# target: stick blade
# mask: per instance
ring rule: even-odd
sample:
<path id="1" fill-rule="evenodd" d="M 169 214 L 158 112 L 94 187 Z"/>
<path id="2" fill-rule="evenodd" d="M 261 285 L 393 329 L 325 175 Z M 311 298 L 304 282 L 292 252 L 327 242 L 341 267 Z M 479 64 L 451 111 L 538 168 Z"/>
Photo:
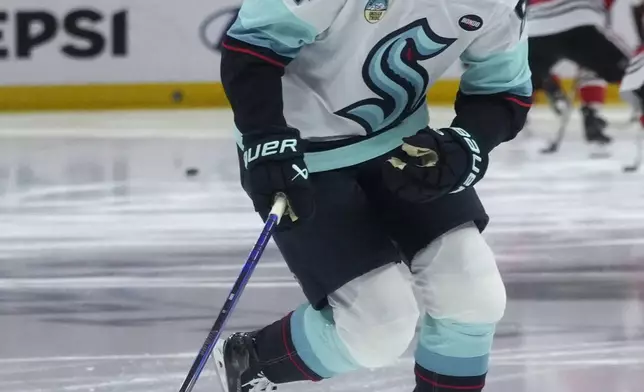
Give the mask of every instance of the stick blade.
<path id="1" fill-rule="evenodd" d="M 633 165 L 631 166 L 624 166 L 623 168 L 623 172 L 626 173 L 632 173 L 638 171 L 639 167 L 639 165 Z"/>
<path id="2" fill-rule="evenodd" d="M 557 143 L 552 143 L 547 147 L 542 149 L 541 152 L 543 154 L 552 154 L 558 151 L 559 147 Z"/>

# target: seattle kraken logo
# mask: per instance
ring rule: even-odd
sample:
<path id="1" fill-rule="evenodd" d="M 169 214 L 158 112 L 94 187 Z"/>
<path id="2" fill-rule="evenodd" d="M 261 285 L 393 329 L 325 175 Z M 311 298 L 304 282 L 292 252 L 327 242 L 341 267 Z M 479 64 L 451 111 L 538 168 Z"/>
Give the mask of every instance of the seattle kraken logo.
<path id="1" fill-rule="evenodd" d="M 429 77 L 425 69 L 418 62 L 429 59 L 438 55 L 448 48 L 456 39 L 442 37 L 433 32 L 429 26 L 427 20 L 423 18 L 389 34 L 376 44 L 369 54 L 363 68 L 363 78 L 370 90 L 380 97 L 365 99 L 340 110 L 336 114 L 354 121 L 361 125 L 369 133 L 392 128 L 398 125 L 425 103 L 425 95 L 429 81 Z"/>

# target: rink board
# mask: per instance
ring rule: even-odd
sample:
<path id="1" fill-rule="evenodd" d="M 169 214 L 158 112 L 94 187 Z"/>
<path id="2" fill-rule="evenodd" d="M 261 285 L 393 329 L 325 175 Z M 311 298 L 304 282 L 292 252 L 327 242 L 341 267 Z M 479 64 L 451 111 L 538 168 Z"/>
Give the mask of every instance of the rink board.
<path id="1" fill-rule="evenodd" d="M 18 86 L 0 87 L 0 111 L 82 110 L 137 109 L 176 109 L 219 107 L 229 106 L 221 83 L 166 83 L 144 84 L 103 84 L 44 86 Z M 428 102 L 432 104 L 451 105 L 458 89 L 458 80 L 438 80 L 428 95 Z M 617 86 L 608 86 L 607 103 L 620 103 Z M 568 89 L 571 84 L 571 80 L 563 80 Z M 544 102 L 543 96 L 538 94 L 537 101 Z"/>
<path id="2" fill-rule="evenodd" d="M 0 111 L 19 111 L 99 109 L 153 109 L 223 107 L 228 105 L 220 80 L 221 44 L 228 27 L 235 19 L 242 0 L 185 0 L 180 2 L 139 0 L 57 0 L 46 2 L 39 0 L 3 0 L 0 8 Z M 452 105 L 463 68 L 458 62 L 446 71 L 429 94 L 429 101 L 434 104 Z M 633 48 L 637 42 L 628 6 L 617 4 L 613 12 L 615 31 Z M 575 77 L 575 68 L 565 61 L 553 70 L 564 79 Z M 613 86 L 609 92 L 609 102 L 617 102 L 617 90 Z M 360 16 L 356 23 L 367 23 Z"/>

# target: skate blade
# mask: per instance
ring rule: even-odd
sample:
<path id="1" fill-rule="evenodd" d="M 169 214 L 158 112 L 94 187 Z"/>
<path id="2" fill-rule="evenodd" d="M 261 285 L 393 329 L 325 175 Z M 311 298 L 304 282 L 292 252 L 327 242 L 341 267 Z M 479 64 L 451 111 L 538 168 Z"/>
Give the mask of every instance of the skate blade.
<path id="1" fill-rule="evenodd" d="M 609 144 L 603 144 L 591 143 L 589 146 L 589 157 L 592 159 L 607 159 L 612 156 L 612 152 Z"/>
<path id="2" fill-rule="evenodd" d="M 220 383 L 224 392 L 229 392 L 228 384 L 227 379 L 227 375 L 224 360 L 224 347 L 225 341 L 221 338 L 216 344 L 211 355 L 215 369 L 220 381 Z"/>

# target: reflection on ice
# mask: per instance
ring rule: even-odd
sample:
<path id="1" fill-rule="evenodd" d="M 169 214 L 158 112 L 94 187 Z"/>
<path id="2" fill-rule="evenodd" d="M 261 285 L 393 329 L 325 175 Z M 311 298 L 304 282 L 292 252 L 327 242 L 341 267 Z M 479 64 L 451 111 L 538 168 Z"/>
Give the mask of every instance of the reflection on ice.
<path id="1" fill-rule="evenodd" d="M 176 392 L 262 225 L 239 186 L 230 112 L 191 111 L 187 112 L 155 112 L 22 115 L 0 117 L 0 357 L 0 392 L 90 391 L 99 392 Z M 611 159 L 590 160 L 581 140 L 577 118 L 559 154 L 546 157 L 537 152 L 556 128 L 554 120 L 537 110 L 526 133 L 494 153 L 489 174 L 478 188 L 493 220 L 485 234 L 497 255 L 507 286 L 510 306 L 498 333 L 487 390 L 505 392 L 606 392 L 638 392 L 644 380 L 644 173 L 624 175 L 619 168 L 633 155 L 632 134 L 618 133 Z M 250 330 L 279 317 L 303 301 L 299 288 L 273 246 L 266 253 L 230 323 L 229 330 Z M 366 371 L 324 383 L 288 386 L 283 391 L 410 391 L 412 387 L 412 352 L 387 369 Z M 195 391 L 221 391 L 213 372 L 205 372 Z M 434 110 L 431 121 L 442 126 L 450 122 L 451 110 Z M 629 112 L 617 110 L 608 113 L 608 118 L 624 122 Z"/>

